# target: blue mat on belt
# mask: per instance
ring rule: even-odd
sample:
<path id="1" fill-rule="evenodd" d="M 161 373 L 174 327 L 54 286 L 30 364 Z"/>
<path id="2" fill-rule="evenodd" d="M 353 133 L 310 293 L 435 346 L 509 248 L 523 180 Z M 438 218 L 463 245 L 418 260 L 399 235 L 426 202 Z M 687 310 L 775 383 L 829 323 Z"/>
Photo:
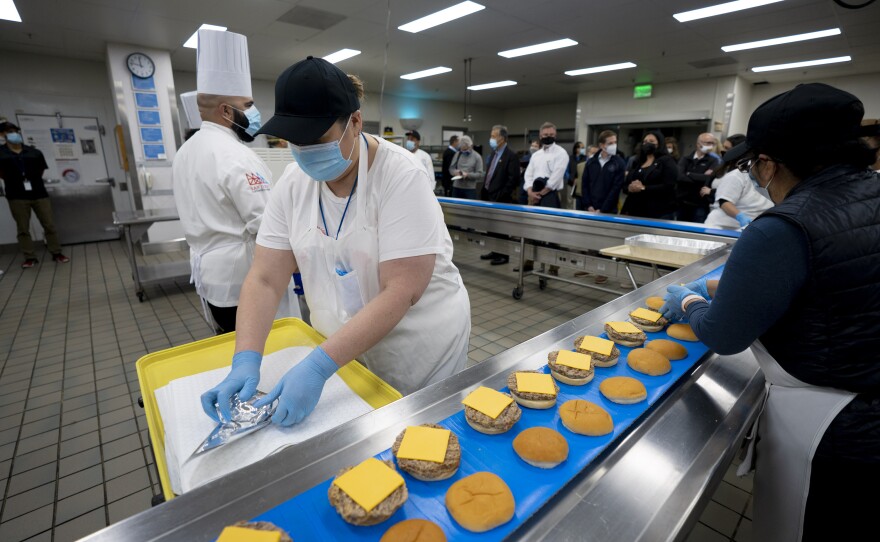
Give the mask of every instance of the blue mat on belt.
<path id="1" fill-rule="evenodd" d="M 613 368 L 595 368 L 595 379 L 584 386 L 573 386 L 557 382 L 560 389 L 556 407 L 545 410 L 522 408 L 522 418 L 509 432 L 498 435 L 485 435 L 474 430 L 466 422 L 463 410 L 437 423 L 453 431 L 458 437 L 462 451 L 461 466 L 451 479 L 435 482 L 422 482 L 402 472 L 409 494 L 407 502 L 390 518 L 377 526 L 361 527 L 346 524 L 329 503 L 328 490 L 332 480 L 327 480 L 257 517 L 254 521 L 269 521 L 286 530 L 294 540 L 379 540 L 382 534 L 394 524 L 406 519 L 418 518 L 431 520 L 440 525 L 450 540 L 502 540 L 536 512 L 570 481 L 590 464 L 611 442 L 620 437 L 679 379 L 690 372 L 709 349 L 700 342 L 681 342 L 688 350 L 688 358 L 672 362 L 672 372 L 661 376 L 648 376 L 629 369 L 626 360 L 631 348 L 619 346 L 621 358 Z M 516 503 L 514 518 L 510 522 L 484 533 L 472 533 L 461 528 L 452 518 L 445 507 L 445 494 L 451 483 L 478 471 L 490 471 L 501 477 L 511 489 Z M 519 432 L 531 427 L 550 427 L 564 435 L 569 443 L 569 458 L 555 469 L 540 469 L 523 462 L 513 450 L 512 441 Z M 601 437 L 592 437 L 575 434 L 564 428 L 558 414 L 558 406 L 570 399 L 584 399 L 599 405 L 609 412 L 614 422 L 614 433 Z M 622 405 L 606 400 L 599 391 L 600 382 L 611 376 L 628 376 L 637 378 L 646 385 L 648 395 L 647 400 L 636 404 Z M 529 360 L 533 368 L 549 373 L 545 352 Z M 648 339 L 672 339 L 664 332 L 647 333 Z M 373 457 L 383 460 L 394 460 L 389 448 Z M 719 278 L 723 266 L 707 274 L 705 278 Z M 619 315 L 617 319 L 626 320 L 626 315 Z"/>

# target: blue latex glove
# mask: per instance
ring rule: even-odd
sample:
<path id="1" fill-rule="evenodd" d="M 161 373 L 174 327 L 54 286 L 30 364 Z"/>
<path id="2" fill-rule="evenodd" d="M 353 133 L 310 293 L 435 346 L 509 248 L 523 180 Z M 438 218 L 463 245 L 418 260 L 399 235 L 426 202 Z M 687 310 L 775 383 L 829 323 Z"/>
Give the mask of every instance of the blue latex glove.
<path id="1" fill-rule="evenodd" d="M 707 300 L 711 299 L 708 291 L 707 284 L 707 279 L 703 278 L 697 280 L 690 283 L 684 284 L 684 287 L 692 291 Z"/>
<path id="2" fill-rule="evenodd" d="M 231 419 L 231 397 L 237 393 L 241 401 L 248 401 L 255 393 L 260 377 L 260 366 L 263 355 L 254 351 L 243 351 L 236 353 L 233 357 L 231 371 L 223 381 L 213 388 L 202 394 L 201 399 L 202 407 L 206 414 L 217 422 L 221 421 L 217 416 L 217 407 L 219 407 L 222 417 L 226 420 Z"/>
<path id="3" fill-rule="evenodd" d="M 736 219 L 742 228 L 744 228 L 752 222 L 751 218 L 743 212 L 741 212 L 735 216 Z"/>
<path id="4" fill-rule="evenodd" d="M 257 409 L 279 399 L 276 411 L 273 415 L 272 422 L 284 426 L 289 426 L 300 422 L 312 412 L 319 400 L 325 383 L 340 367 L 334 362 L 319 345 L 299 363 L 290 369 L 268 395 L 253 404 Z"/>
<path id="5" fill-rule="evenodd" d="M 686 315 L 681 306 L 683 299 L 689 295 L 701 295 L 696 292 L 684 286 L 672 285 L 667 288 L 667 294 L 664 298 L 665 302 L 660 311 L 665 318 L 670 321 L 677 321 L 682 319 Z"/>

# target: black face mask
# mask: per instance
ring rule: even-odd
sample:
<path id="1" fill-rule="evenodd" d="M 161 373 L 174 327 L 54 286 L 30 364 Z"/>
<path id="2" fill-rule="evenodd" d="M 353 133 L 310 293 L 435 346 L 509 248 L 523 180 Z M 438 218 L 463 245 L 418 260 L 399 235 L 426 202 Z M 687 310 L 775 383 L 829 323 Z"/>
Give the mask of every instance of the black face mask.
<path id="1" fill-rule="evenodd" d="M 652 155 L 656 152 L 657 148 L 656 144 L 650 143 L 646 143 L 642 145 L 642 151 L 646 156 L 648 155 Z"/>
<path id="2" fill-rule="evenodd" d="M 555 137 L 549 136 L 545 136 L 547 137 L 542 137 L 540 140 L 542 144 L 547 146 L 552 145 L 556 141 Z"/>
<path id="3" fill-rule="evenodd" d="M 254 141 L 254 137 L 247 133 L 246 130 L 249 126 L 249 121 L 243 112 L 239 111 L 238 109 L 232 108 L 233 116 L 233 123 L 231 128 L 241 140 L 246 143 Z"/>

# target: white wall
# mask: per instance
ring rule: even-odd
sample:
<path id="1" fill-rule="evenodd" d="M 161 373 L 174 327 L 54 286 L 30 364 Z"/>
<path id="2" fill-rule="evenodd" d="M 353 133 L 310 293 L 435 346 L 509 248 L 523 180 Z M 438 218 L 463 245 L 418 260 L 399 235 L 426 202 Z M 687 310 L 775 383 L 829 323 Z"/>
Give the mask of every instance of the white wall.
<path id="1" fill-rule="evenodd" d="M 122 183 L 127 179 L 120 166 L 118 149 L 113 130 L 116 123 L 115 114 L 105 62 L 71 59 L 4 51 L 0 55 L 0 73 L 4 74 L 0 79 L 0 116 L 15 122 L 17 113 L 27 114 L 54 115 L 57 111 L 64 115 L 97 117 L 100 124 L 105 127 L 105 134 L 101 136 L 109 175 Z M 8 207 L 4 202 L 0 207 L 0 224 L 4 225 L 0 230 L 0 244 L 16 243 L 15 228 L 4 227 L 10 220 Z"/>
<path id="2" fill-rule="evenodd" d="M 734 91 L 736 76 L 710 79 L 658 84 L 654 86 L 652 97 L 647 99 L 634 99 L 632 86 L 613 89 L 599 90 L 579 93 L 577 101 L 577 113 L 579 120 L 577 127 L 577 139 L 584 141 L 587 135 L 586 125 L 590 124 L 603 123 L 655 122 L 699 119 L 706 115 L 708 121 L 723 121 L 727 94 Z"/>
<path id="3" fill-rule="evenodd" d="M 525 136 L 529 130 L 538 130 L 543 123 L 548 121 L 554 123 L 560 129 L 571 129 L 577 127 L 577 101 L 563 103 L 504 109 L 503 114 L 503 122 L 498 122 L 507 126 L 510 133 Z"/>
<path id="4" fill-rule="evenodd" d="M 827 84 L 851 93 L 861 100 L 865 106 L 865 118 L 880 118 L 880 73 L 873 73 L 853 76 L 822 79 L 812 79 L 807 82 L 817 82 Z M 752 92 L 749 111 L 750 113 L 768 99 L 794 88 L 799 82 L 779 83 L 754 86 Z"/>

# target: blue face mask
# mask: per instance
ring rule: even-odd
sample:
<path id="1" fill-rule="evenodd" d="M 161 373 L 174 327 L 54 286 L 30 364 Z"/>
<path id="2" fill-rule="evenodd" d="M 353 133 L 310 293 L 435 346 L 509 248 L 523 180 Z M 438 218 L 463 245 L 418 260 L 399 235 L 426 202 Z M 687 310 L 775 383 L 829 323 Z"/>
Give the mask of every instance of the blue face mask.
<path id="1" fill-rule="evenodd" d="M 10 132 L 6 137 L 6 142 L 14 144 L 19 145 L 23 143 L 23 139 L 21 134 L 17 132 Z"/>
<path id="2" fill-rule="evenodd" d="M 410 151 L 413 151 L 415 148 L 415 141 L 411 140 L 407 140 L 405 143 L 405 148 Z"/>
<path id="3" fill-rule="evenodd" d="M 306 174 L 314 180 L 323 182 L 332 181 L 340 177 L 352 162 L 351 158 L 356 142 L 353 146 L 348 158 L 344 158 L 341 152 L 340 143 L 346 132 L 351 119 L 351 116 L 346 124 L 346 128 L 339 140 L 315 145 L 301 146 L 289 144 L 292 156 Z"/>
<path id="4" fill-rule="evenodd" d="M 489 141 L 489 145 L 493 150 L 497 149 L 498 145 L 498 143 L 497 139 L 493 138 L 492 137 Z"/>

